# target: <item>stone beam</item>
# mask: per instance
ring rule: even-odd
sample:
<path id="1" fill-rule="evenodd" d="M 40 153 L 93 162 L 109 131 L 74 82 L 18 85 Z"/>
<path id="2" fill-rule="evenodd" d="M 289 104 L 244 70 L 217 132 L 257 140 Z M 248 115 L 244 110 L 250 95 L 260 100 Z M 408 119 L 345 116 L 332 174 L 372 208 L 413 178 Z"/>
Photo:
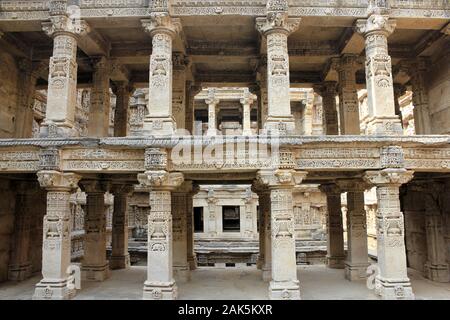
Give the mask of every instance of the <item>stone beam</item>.
<path id="1" fill-rule="evenodd" d="M 0 36 L 0 48 L 8 52 L 14 56 L 18 56 L 24 58 L 31 58 L 32 52 L 31 48 L 24 43 L 15 36 L 11 34 L 7 33 L 3 33 L 3 36 Z"/>
<path id="2" fill-rule="evenodd" d="M 79 48 L 88 56 L 104 56 L 108 57 L 109 55 L 111 46 L 109 42 L 105 40 L 103 36 L 98 32 L 94 29 L 90 29 L 88 33 L 84 36 L 80 37 L 77 43 Z"/>
<path id="3" fill-rule="evenodd" d="M 345 28 L 344 32 L 341 35 L 338 41 L 337 46 L 337 50 L 338 50 L 340 54 L 359 54 L 364 51 L 364 49 L 365 45 L 363 40 L 358 34 L 354 32 L 353 28 Z"/>

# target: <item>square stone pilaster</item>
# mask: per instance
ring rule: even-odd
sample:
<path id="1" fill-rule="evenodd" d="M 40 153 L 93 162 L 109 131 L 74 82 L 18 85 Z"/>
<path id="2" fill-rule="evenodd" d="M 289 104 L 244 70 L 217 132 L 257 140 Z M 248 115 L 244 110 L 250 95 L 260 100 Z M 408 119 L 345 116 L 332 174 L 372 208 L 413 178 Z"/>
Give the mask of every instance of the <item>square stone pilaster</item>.
<path id="1" fill-rule="evenodd" d="M 271 207 L 270 211 L 271 219 L 271 256 L 272 278 L 269 287 L 269 295 L 270 299 L 300 299 L 300 293 L 299 282 L 297 278 L 296 251 L 295 245 L 294 218 L 292 196 L 292 190 L 295 185 L 301 183 L 307 173 L 305 172 L 300 172 L 290 169 L 278 169 L 274 170 L 262 170 L 258 171 L 257 176 L 258 184 L 265 185 L 270 189 L 270 197 Z"/>
<path id="2" fill-rule="evenodd" d="M 86 194 L 85 236 L 84 237 L 84 253 L 82 261 L 81 271 L 82 279 L 89 281 L 103 281 L 110 277 L 109 267 L 109 263 L 106 257 L 106 235 L 105 192 L 109 191 L 110 186 L 109 182 L 98 180 L 83 180 L 79 183 Z"/>
<path id="3" fill-rule="evenodd" d="M 147 135 L 170 135 L 174 133 L 177 128 L 172 109 L 173 97 L 173 75 L 172 52 L 172 41 L 181 29 L 181 25 L 179 19 L 171 18 L 168 12 L 152 12 L 149 19 L 145 19 L 141 20 L 143 28 L 148 32 L 152 38 L 152 53 L 150 57 L 149 84 L 149 99 L 148 106 L 149 114 L 144 118 L 143 132 Z"/>
<path id="4" fill-rule="evenodd" d="M 75 290 L 69 284 L 69 277 L 68 270 L 71 260 L 71 242 L 70 195 L 77 187 L 78 182 L 81 177 L 72 173 L 65 173 L 52 170 L 42 170 L 37 173 L 40 186 L 47 190 L 47 212 L 44 217 L 43 226 L 42 267 L 43 278 L 36 286 L 33 299 L 48 299 L 57 300 L 70 299 L 76 294 Z"/>
<path id="5" fill-rule="evenodd" d="M 138 179 L 140 184 L 151 188 L 150 195 L 150 213 L 148 217 L 148 243 L 147 266 L 147 279 L 144 284 L 143 298 L 146 300 L 172 300 L 177 298 L 178 294 L 177 286 L 173 277 L 173 248 L 172 215 L 172 197 L 171 193 L 182 184 L 184 179 L 182 173 L 170 173 L 164 170 L 153 170 L 138 175 Z"/>
<path id="6" fill-rule="evenodd" d="M 365 171 L 364 180 L 368 183 L 376 186 L 377 190 L 377 202 L 378 206 L 376 219 L 377 233 L 377 250 L 379 273 L 375 280 L 375 291 L 384 299 L 414 299 L 414 295 L 412 289 L 410 281 L 407 275 L 406 250 L 404 236 L 404 221 L 403 214 L 400 209 L 399 187 L 411 180 L 414 173 L 403 168 L 387 168 L 379 171 Z"/>
<path id="7" fill-rule="evenodd" d="M 373 135 L 400 135 L 403 133 L 401 123 L 399 118 L 395 113 L 392 68 L 391 58 L 388 53 L 388 47 L 387 38 L 394 30 L 397 22 L 385 15 L 374 13 L 366 19 L 359 19 L 356 23 L 356 30 L 364 36 L 366 57 L 365 67 L 366 71 L 366 81 L 369 113 L 370 119 L 368 125 L 368 134 Z"/>

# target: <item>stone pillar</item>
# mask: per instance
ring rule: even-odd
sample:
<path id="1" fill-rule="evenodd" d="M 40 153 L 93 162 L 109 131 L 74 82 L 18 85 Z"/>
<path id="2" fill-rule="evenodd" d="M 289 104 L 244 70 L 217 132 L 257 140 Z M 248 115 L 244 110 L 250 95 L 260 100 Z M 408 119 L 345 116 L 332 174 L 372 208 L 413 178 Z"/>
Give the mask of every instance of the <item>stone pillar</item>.
<path id="1" fill-rule="evenodd" d="M 391 19 L 387 16 L 374 13 L 367 19 L 358 19 L 356 25 L 356 30 L 364 36 L 366 44 L 365 48 L 366 56 L 366 73 L 367 101 L 369 112 L 368 133 L 374 135 L 402 135 L 401 123 L 399 119 L 395 114 L 395 110 L 391 58 L 388 53 L 387 37 L 393 32 L 396 25 L 395 20 Z"/>
<path id="2" fill-rule="evenodd" d="M 375 291 L 384 299 L 413 299 L 414 295 L 412 290 L 410 281 L 407 275 L 406 253 L 404 235 L 404 223 L 403 214 L 400 209 L 399 190 L 400 185 L 404 184 L 411 180 L 414 172 L 399 168 L 390 168 L 377 171 L 366 171 L 364 178 L 367 182 L 376 186 L 378 208 L 376 217 L 377 235 L 377 250 L 379 273 L 375 280 Z"/>
<path id="3" fill-rule="evenodd" d="M 287 169 L 279 170 L 261 170 L 257 173 L 258 183 L 265 185 L 270 189 L 271 217 L 271 255 L 272 277 L 269 288 L 269 297 L 272 299 L 300 299 L 299 281 L 297 279 L 296 250 L 295 244 L 293 202 L 292 197 L 292 192 L 293 188 L 296 184 L 300 184 L 306 175 L 306 172 L 299 172 Z"/>
<path id="4" fill-rule="evenodd" d="M 263 281 L 268 282 L 272 280 L 272 270 L 271 265 L 272 247 L 271 243 L 272 241 L 271 234 L 271 230 L 270 226 L 271 222 L 270 215 L 271 217 L 271 210 L 270 189 L 263 189 L 258 193 L 259 197 L 259 203 L 261 215 L 260 239 L 260 243 L 262 242 L 262 246 L 260 245 L 260 254 L 262 254 L 262 263 L 261 267 L 262 273 L 262 277 Z"/>
<path id="5" fill-rule="evenodd" d="M 112 88 L 114 93 L 116 97 L 116 104 L 114 116 L 114 137 L 124 137 L 128 135 L 128 122 L 130 110 L 129 108 L 130 97 L 135 88 L 127 82 L 115 82 Z"/>
<path id="6" fill-rule="evenodd" d="M 215 95 L 215 91 L 213 88 L 209 88 L 208 91 L 208 97 L 205 101 L 205 102 L 208 106 L 208 126 L 207 135 L 209 136 L 213 136 L 217 134 L 217 126 L 216 111 L 216 107 L 219 102 L 219 98 L 218 100 Z"/>
<path id="7" fill-rule="evenodd" d="M 193 213 L 193 198 L 195 194 L 199 191 L 199 185 L 193 185 L 192 192 L 189 192 L 187 196 L 187 202 L 186 206 L 187 212 L 187 258 L 189 270 L 194 270 L 197 268 L 197 264 L 196 255 L 194 249 L 194 231 L 193 218 L 194 220 Z"/>
<path id="8" fill-rule="evenodd" d="M 339 81 L 338 87 L 339 95 L 340 131 L 341 135 L 359 135 L 361 130 L 360 128 L 359 107 L 359 101 L 356 86 L 356 71 L 359 66 L 358 56 L 350 54 L 344 54 L 341 58 L 335 61 L 335 67 L 338 73 Z"/>
<path id="9" fill-rule="evenodd" d="M 173 259 L 172 216 L 171 193 L 183 183 L 183 175 L 180 173 L 172 173 L 162 170 L 157 171 L 149 171 L 138 175 L 138 179 L 141 184 L 151 187 L 150 196 L 150 213 L 148 217 L 148 243 L 147 266 L 147 279 L 144 284 L 143 298 L 147 300 L 172 299 L 176 299 L 178 294 L 176 284 L 173 278 Z"/>
<path id="10" fill-rule="evenodd" d="M 112 220 L 112 231 L 111 254 L 109 262 L 110 269 L 127 269 L 130 265 L 130 256 L 128 252 L 128 197 L 133 193 L 133 186 L 127 185 L 113 185 L 112 192 L 114 196 L 114 208 Z"/>
<path id="11" fill-rule="evenodd" d="M 253 93 L 252 95 L 246 87 L 244 90 L 244 95 L 240 100 L 241 105 L 242 103 L 243 111 L 243 130 L 242 134 L 245 135 L 252 135 L 250 116 L 251 116 L 251 106 L 254 102 L 254 98 Z"/>
<path id="12" fill-rule="evenodd" d="M 105 203 L 105 192 L 108 191 L 108 184 L 102 181 L 96 180 L 86 180 L 81 182 L 83 190 L 86 194 L 85 225 L 84 248 L 84 255 L 82 261 L 81 272 L 83 280 L 94 281 L 105 281 L 109 276 L 109 264 L 106 258 L 106 226 Z"/>
<path id="13" fill-rule="evenodd" d="M 150 57 L 148 108 L 149 112 L 145 118 L 143 128 L 144 134 L 161 135 L 171 135 L 176 129 L 176 123 L 173 116 L 172 105 L 172 88 L 173 76 L 172 53 L 172 41 L 181 29 L 181 25 L 179 19 L 171 18 L 167 12 L 152 12 L 150 18 L 141 20 L 143 26 L 146 32 L 148 32 L 152 38 L 152 53 Z"/>
<path id="14" fill-rule="evenodd" d="M 94 69 L 92 77 L 92 88 L 90 96 L 91 104 L 89 108 L 88 125 L 88 137 L 107 137 L 109 132 L 110 114 L 111 105 L 110 100 L 110 65 L 108 59 L 105 57 L 92 58 L 93 69 Z"/>
<path id="15" fill-rule="evenodd" d="M 19 73 L 18 92 L 18 103 L 15 121 L 15 129 L 14 138 L 31 138 L 33 133 L 34 107 L 34 99 L 37 77 L 38 79 L 38 70 L 34 68 L 32 62 L 27 59 L 20 59 L 18 63 L 20 74 Z"/>
<path id="16" fill-rule="evenodd" d="M 72 298 L 75 294 L 75 290 L 67 288 L 68 280 L 67 268 L 70 264 L 71 258 L 71 240 L 70 193 L 76 190 L 80 176 L 72 173 L 64 173 L 56 171 L 40 171 L 37 173 L 40 186 L 47 190 L 47 211 L 43 221 L 42 271 L 43 278 L 36 286 L 33 299 L 52 299 L 59 300 Z"/>
<path id="17" fill-rule="evenodd" d="M 283 134 L 292 133 L 295 129 L 295 121 L 291 111 L 289 89 L 290 89 L 289 68 L 289 60 L 287 39 L 289 34 L 297 29 L 300 22 L 300 18 L 288 18 L 288 8 L 287 1 L 279 5 L 274 1 L 267 1 L 267 17 L 256 18 L 256 27 L 261 34 L 266 38 L 267 44 L 267 78 L 268 100 L 268 114 L 265 125 L 265 129 L 269 132 L 273 132 Z"/>
<path id="18" fill-rule="evenodd" d="M 16 182 L 14 186 L 16 193 L 16 200 L 14 222 L 14 231 L 10 251 L 10 258 L 8 268 L 8 280 L 17 281 L 21 281 L 30 277 L 32 273 L 31 248 L 31 221 L 33 217 L 33 205 L 31 195 L 37 191 L 33 187 L 33 183 L 28 181 L 26 182 Z"/>
<path id="19" fill-rule="evenodd" d="M 396 83 L 394 83 L 394 97 L 395 109 L 395 113 L 402 121 L 402 116 L 400 108 L 400 104 L 399 100 L 406 92 L 406 87 L 403 85 Z M 402 128 L 403 126 L 403 120 L 402 122 Z"/>
<path id="20" fill-rule="evenodd" d="M 83 21 L 70 18 L 67 12 L 67 2 L 59 1 L 50 7 L 50 22 L 44 22 L 42 26 L 45 33 L 53 38 L 53 55 L 50 59 L 46 112 L 45 118 L 41 126 L 40 136 L 45 137 L 68 136 L 76 136 L 77 132 L 74 127 L 77 91 L 77 63 L 76 59 L 77 49 L 77 36 L 84 34 L 88 31 L 88 25 Z"/>
<path id="21" fill-rule="evenodd" d="M 185 124 L 186 130 L 188 130 L 191 134 L 191 136 L 194 132 L 194 128 L 195 104 L 195 96 L 202 90 L 202 86 L 194 85 L 191 81 L 187 81 L 186 84 L 186 115 Z"/>
<path id="22" fill-rule="evenodd" d="M 414 115 L 415 133 L 418 134 L 432 134 L 431 118 L 430 115 L 428 93 L 426 86 L 426 75 L 428 71 L 428 61 L 424 58 L 417 58 L 417 60 L 412 63 L 409 73 L 411 77 L 411 81 L 413 94 L 412 96 L 414 108 L 413 111 Z"/>
<path id="23" fill-rule="evenodd" d="M 173 66 L 173 86 L 172 103 L 173 113 L 175 120 L 178 129 L 186 129 L 186 114 L 187 110 L 186 91 L 186 74 L 189 63 L 187 56 L 180 52 L 172 54 Z"/>
<path id="24" fill-rule="evenodd" d="M 188 182 L 186 181 L 171 194 L 171 200 L 173 223 L 172 230 L 173 228 L 173 269 L 175 280 L 178 281 L 185 282 L 190 280 L 190 271 L 188 263 L 188 253 L 187 251 L 188 247 L 187 238 L 188 229 L 187 224 L 187 214 L 188 208 L 187 199 L 192 188 L 192 182 Z"/>
<path id="25" fill-rule="evenodd" d="M 368 265 L 369 267 L 368 256 L 368 251 L 366 213 L 364 203 L 364 191 L 369 188 L 364 182 L 356 180 L 338 180 L 338 184 L 340 189 L 347 192 L 347 254 L 345 264 L 345 277 L 351 281 L 365 279 Z"/>
<path id="26" fill-rule="evenodd" d="M 321 84 L 314 87 L 315 91 L 322 96 L 323 115 L 323 119 L 325 131 L 326 135 L 338 135 L 339 133 L 338 118 L 336 104 L 336 89 L 337 83 L 333 81 L 326 81 Z"/>
<path id="27" fill-rule="evenodd" d="M 422 181 L 420 182 L 416 182 L 411 186 L 414 191 L 417 191 L 424 195 L 425 205 L 425 228 L 427 251 L 427 260 L 424 266 L 424 273 L 427 278 L 433 281 L 442 282 L 449 282 L 449 266 L 447 262 L 447 249 L 445 237 L 445 229 L 442 211 L 442 205 L 443 201 L 439 198 L 443 195 L 444 189 L 444 185 L 437 181 Z"/>
<path id="28" fill-rule="evenodd" d="M 345 253 L 344 250 L 343 225 L 341 206 L 341 191 L 336 184 L 330 183 L 332 184 L 324 184 L 320 186 L 320 190 L 326 194 L 328 211 L 327 220 L 327 265 L 329 268 L 340 269 L 344 268 Z"/>
<path id="29" fill-rule="evenodd" d="M 258 65 L 257 81 L 259 85 L 260 90 L 259 91 L 258 104 L 258 108 L 260 113 L 259 120 L 260 121 L 259 126 L 260 129 L 265 128 L 265 124 L 268 116 L 268 101 L 267 78 L 267 56 L 263 54 L 260 58 Z"/>

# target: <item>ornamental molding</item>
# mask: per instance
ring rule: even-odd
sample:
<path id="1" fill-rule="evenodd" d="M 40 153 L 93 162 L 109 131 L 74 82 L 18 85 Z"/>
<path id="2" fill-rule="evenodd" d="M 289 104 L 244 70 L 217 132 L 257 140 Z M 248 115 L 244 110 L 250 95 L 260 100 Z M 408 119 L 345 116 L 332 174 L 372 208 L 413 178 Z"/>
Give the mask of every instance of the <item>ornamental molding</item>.
<path id="1" fill-rule="evenodd" d="M 384 169 L 377 171 L 366 171 L 363 177 L 364 181 L 370 184 L 377 186 L 399 186 L 408 182 L 412 179 L 414 175 L 414 171 L 409 171 L 405 169 Z"/>
<path id="2" fill-rule="evenodd" d="M 357 19 L 355 27 L 356 31 L 361 34 L 365 37 L 369 36 L 370 34 L 377 33 L 385 35 L 386 37 L 390 35 L 394 30 L 396 26 L 396 19 L 390 19 L 389 16 L 376 14 L 372 14 L 368 19 Z"/>
<path id="3" fill-rule="evenodd" d="M 78 187 L 78 183 L 81 178 L 82 177 L 78 175 L 73 173 L 64 173 L 56 171 L 50 170 L 44 170 L 37 172 L 38 180 L 40 186 L 49 190 L 53 190 L 64 189 L 68 191 L 74 190 Z"/>

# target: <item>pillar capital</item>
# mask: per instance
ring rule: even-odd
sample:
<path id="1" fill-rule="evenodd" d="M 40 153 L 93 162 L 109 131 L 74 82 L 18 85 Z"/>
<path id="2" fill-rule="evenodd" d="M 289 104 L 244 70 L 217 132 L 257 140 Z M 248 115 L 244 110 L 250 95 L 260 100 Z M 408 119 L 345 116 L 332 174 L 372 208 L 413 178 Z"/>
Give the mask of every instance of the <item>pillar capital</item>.
<path id="1" fill-rule="evenodd" d="M 396 19 L 390 19 L 388 15 L 373 14 L 366 19 L 358 19 L 356 22 L 356 31 L 361 34 L 365 37 L 368 37 L 372 35 L 383 35 L 387 38 L 393 32 L 396 26 Z"/>
<path id="2" fill-rule="evenodd" d="M 364 68 L 364 64 L 361 58 L 361 57 L 355 54 L 344 54 L 337 58 L 332 58 L 332 60 L 331 67 L 335 70 L 339 72 L 342 71 L 351 71 L 355 72 L 360 69 Z"/>
<path id="3" fill-rule="evenodd" d="M 371 188 L 371 186 L 367 183 L 366 182 L 361 180 L 362 179 L 339 179 L 335 181 L 337 185 L 342 192 L 363 192 L 366 190 Z"/>
<path id="4" fill-rule="evenodd" d="M 326 184 L 321 184 L 319 187 L 320 191 L 328 195 L 340 195 L 342 192 L 338 185 L 335 183 L 328 183 Z"/>
<path id="5" fill-rule="evenodd" d="M 111 185 L 110 192 L 114 194 L 115 195 L 119 194 L 130 195 L 134 192 L 134 186 L 129 184 L 121 183 L 112 183 Z"/>
<path id="6" fill-rule="evenodd" d="M 90 32 L 90 27 L 86 21 L 77 19 L 73 19 L 66 15 L 56 15 L 54 16 L 50 16 L 50 22 L 43 22 L 42 27 L 43 31 L 50 37 L 54 37 L 61 34 L 66 34 L 74 36 L 81 36 L 85 35 Z"/>
<path id="7" fill-rule="evenodd" d="M 205 98 L 205 103 L 209 105 L 217 105 L 220 101 L 221 100 L 217 98 L 216 94 L 216 90 L 213 88 L 209 88 L 208 91 L 208 95 L 206 99 Z"/>
<path id="8" fill-rule="evenodd" d="M 240 103 L 243 105 L 251 105 L 254 101 L 255 100 L 255 96 L 247 89 L 245 89 L 244 92 L 243 96 L 240 100 Z"/>
<path id="9" fill-rule="evenodd" d="M 157 34 L 167 34 L 173 39 L 182 29 L 181 23 L 179 18 L 173 18 L 166 12 L 152 12 L 149 19 L 141 19 L 142 26 L 146 32 L 150 34 L 151 37 L 153 37 Z"/>
<path id="10" fill-rule="evenodd" d="M 288 35 L 297 30 L 299 27 L 301 19 L 299 18 L 288 18 L 287 12 L 269 12 L 266 17 L 260 17 L 256 18 L 256 28 L 263 36 L 267 36 L 268 34 L 275 33 L 282 33 Z"/>
<path id="11" fill-rule="evenodd" d="M 78 187 L 78 183 L 81 178 L 82 177 L 78 175 L 73 173 L 65 173 L 57 171 L 49 170 L 44 170 L 37 172 L 38 180 L 40 186 L 48 190 L 58 190 L 60 189 L 66 191 L 70 191 L 74 190 Z"/>
<path id="12" fill-rule="evenodd" d="M 97 180 L 91 179 L 93 180 L 83 180 L 80 182 L 81 188 L 84 192 L 89 193 L 102 193 L 102 194 L 111 190 L 111 182 L 103 180 Z"/>
<path id="13" fill-rule="evenodd" d="M 307 174 L 307 172 L 293 170 L 279 169 L 274 170 L 271 169 L 267 170 L 261 170 L 257 172 L 257 183 L 268 186 L 269 188 L 286 187 L 292 187 L 295 185 L 299 184 L 303 181 Z"/>
<path id="14" fill-rule="evenodd" d="M 314 85 L 313 89 L 320 95 L 323 97 L 324 96 L 333 95 L 331 96 L 336 96 L 337 91 L 336 90 L 337 86 L 337 82 L 335 81 L 326 81 L 319 84 Z"/>
<path id="15" fill-rule="evenodd" d="M 173 66 L 174 70 L 179 70 L 183 71 L 190 66 L 191 62 L 191 61 L 188 56 L 184 54 L 181 52 L 175 52 L 172 54 L 172 58 Z"/>
<path id="16" fill-rule="evenodd" d="M 112 82 L 111 88 L 114 94 L 114 95 L 118 96 L 119 95 L 125 96 L 126 95 L 131 95 L 135 89 L 135 88 L 130 82 L 126 81 L 116 81 Z"/>
<path id="17" fill-rule="evenodd" d="M 377 171 L 366 171 L 363 177 L 364 181 L 370 184 L 378 186 L 388 186 L 390 185 L 395 186 L 399 186 L 406 183 L 410 181 L 413 177 L 414 171 L 409 171 L 405 169 L 399 168 L 390 168 Z"/>
<path id="18" fill-rule="evenodd" d="M 144 173 L 138 174 L 138 180 L 141 185 L 147 186 L 153 189 L 164 189 L 172 191 L 179 187 L 183 183 L 184 179 L 183 174 L 178 172 L 170 173 L 164 170 L 159 170 L 157 171 L 147 171 Z"/>

